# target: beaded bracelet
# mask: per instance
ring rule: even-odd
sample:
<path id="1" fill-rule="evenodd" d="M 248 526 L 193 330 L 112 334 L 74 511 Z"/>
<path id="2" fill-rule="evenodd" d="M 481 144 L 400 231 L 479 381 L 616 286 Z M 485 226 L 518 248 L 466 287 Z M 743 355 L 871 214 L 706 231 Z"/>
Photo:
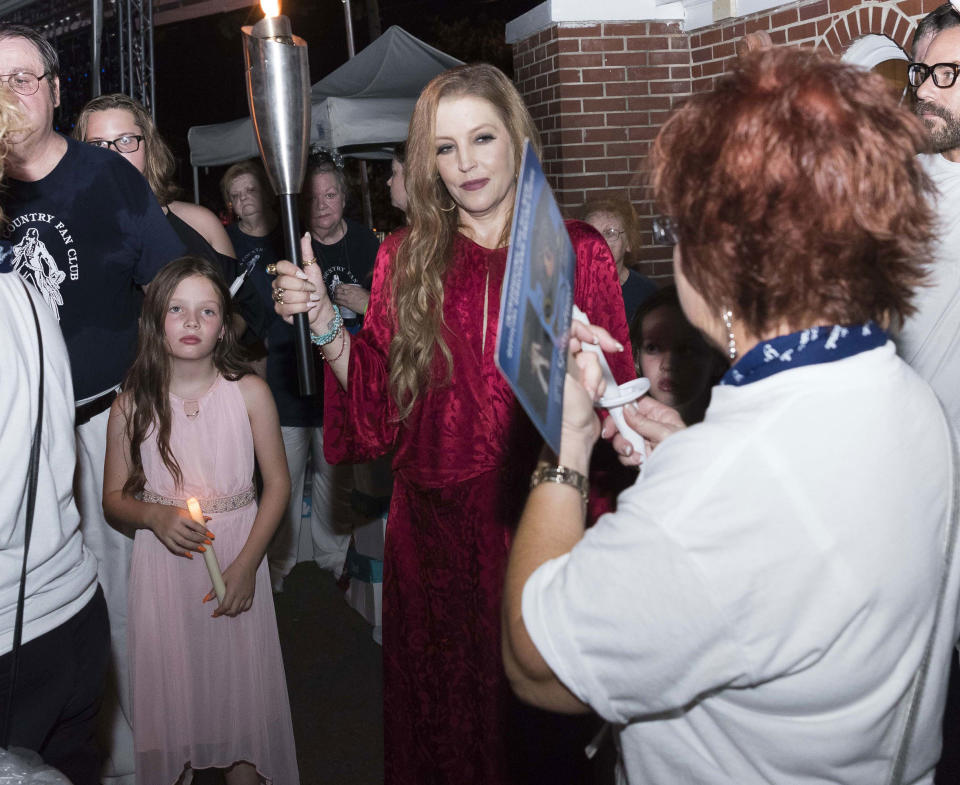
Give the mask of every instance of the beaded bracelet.
<path id="1" fill-rule="evenodd" d="M 318 335 L 311 335 L 311 342 L 315 345 L 321 347 L 330 343 L 336 338 L 343 326 L 343 319 L 339 308 L 335 303 L 333 306 L 335 316 L 331 323 L 328 323 L 329 328 L 328 332 Z"/>

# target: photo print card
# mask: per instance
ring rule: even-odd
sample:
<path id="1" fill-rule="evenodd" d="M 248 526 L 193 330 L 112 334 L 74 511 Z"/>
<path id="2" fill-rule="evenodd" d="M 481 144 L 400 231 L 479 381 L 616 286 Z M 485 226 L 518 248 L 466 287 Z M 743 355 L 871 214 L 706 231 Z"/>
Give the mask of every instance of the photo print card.
<path id="1" fill-rule="evenodd" d="M 561 214 L 537 156 L 526 139 L 518 181 L 505 278 L 502 290 L 496 354 L 496 362 L 529 417 L 554 452 L 559 453 L 562 416 L 563 389 L 566 367 L 566 342 L 570 328 L 575 266 L 575 254 Z"/>

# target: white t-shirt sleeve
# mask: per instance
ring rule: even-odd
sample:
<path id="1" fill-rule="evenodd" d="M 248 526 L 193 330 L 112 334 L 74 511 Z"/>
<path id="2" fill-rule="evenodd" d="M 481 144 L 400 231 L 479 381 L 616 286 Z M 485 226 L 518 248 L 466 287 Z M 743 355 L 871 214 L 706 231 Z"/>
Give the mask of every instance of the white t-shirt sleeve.
<path id="1" fill-rule="evenodd" d="M 610 721 L 625 723 L 643 716 L 678 709 L 703 694 L 722 687 L 749 683 L 745 656 L 729 633 L 730 625 L 692 558 L 652 520 L 639 502 L 642 496 L 637 486 L 621 496 L 618 512 L 604 516 L 569 554 L 542 565 L 529 579 L 523 591 L 522 613 L 529 635 L 558 678 L 580 699 Z"/>

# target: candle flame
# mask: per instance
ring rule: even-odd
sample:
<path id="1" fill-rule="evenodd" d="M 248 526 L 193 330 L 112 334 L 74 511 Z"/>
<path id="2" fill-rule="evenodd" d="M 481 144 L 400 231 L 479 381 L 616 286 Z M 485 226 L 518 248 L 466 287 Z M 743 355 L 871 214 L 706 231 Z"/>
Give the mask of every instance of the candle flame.
<path id="1" fill-rule="evenodd" d="M 192 497 L 187 499 L 187 506 L 192 519 L 197 523 L 204 524 L 203 517 L 201 508 L 196 498 Z"/>
<path id="2" fill-rule="evenodd" d="M 280 9 L 279 0 L 260 0 L 260 5 L 263 12 L 266 17 L 274 17 L 280 15 Z"/>

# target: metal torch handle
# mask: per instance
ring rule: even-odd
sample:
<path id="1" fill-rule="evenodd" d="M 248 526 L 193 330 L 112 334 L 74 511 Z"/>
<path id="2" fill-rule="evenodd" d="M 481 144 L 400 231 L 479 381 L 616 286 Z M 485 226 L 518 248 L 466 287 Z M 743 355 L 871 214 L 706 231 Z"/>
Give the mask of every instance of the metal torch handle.
<path id="1" fill-rule="evenodd" d="M 306 313 L 299 313 L 294 316 L 295 346 L 297 361 L 300 396 L 316 395 L 318 391 L 308 318 Z M 281 212 L 286 258 L 302 269 L 303 262 L 300 244 L 300 231 L 296 200 L 297 194 L 280 194 Z"/>

